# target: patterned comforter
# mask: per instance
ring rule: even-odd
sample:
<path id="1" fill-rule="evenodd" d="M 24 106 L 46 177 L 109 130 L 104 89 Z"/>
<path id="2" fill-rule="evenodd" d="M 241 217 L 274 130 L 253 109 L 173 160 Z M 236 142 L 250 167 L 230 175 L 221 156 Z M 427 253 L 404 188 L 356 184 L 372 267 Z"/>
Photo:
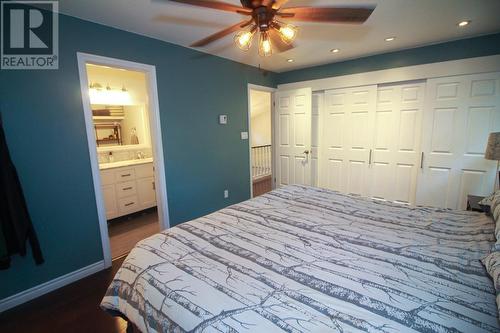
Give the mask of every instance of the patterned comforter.
<path id="1" fill-rule="evenodd" d="M 139 242 L 126 259 L 111 284 L 101 304 L 106 311 L 126 317 L 144 332 L 367 332 L 500 332 L 493 285 L 479 259 L 486 255 L 494 241 L 494 222 L 483 214 L 421 207 L 414 208 L 346 195 L 322 189 L 294 185 L 285 187 L 172 228 Z"/>

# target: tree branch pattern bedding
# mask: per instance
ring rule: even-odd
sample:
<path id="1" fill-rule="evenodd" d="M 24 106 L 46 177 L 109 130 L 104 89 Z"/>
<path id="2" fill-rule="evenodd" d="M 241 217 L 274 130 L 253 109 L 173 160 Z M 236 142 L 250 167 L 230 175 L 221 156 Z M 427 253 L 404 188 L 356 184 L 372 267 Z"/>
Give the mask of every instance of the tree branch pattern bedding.
<path id="1" fill-rule="evenodd" d="M 461 211 L 406 206 L 347 195 L 323 189 L 294 185 L 285 187 L 172 228 L 139 242 L 126 259 L 111 284 L 101 304 L 106 311 L 124 316 L 144 332 L 447 332 L 500 332 L 494 288 L 480 260 L 488 254 L 495 240 L 493 221 L 483 214 Z"/>

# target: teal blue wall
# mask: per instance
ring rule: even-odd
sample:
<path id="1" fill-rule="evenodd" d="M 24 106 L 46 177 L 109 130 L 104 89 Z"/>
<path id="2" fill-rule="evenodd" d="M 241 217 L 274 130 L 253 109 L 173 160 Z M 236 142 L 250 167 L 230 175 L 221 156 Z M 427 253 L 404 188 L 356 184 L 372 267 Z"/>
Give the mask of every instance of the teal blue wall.
<path id="1" fill-rule="evenodd" d="M 0 71 L 0 111 L 3 115 L 8 143 L 22 183 L 32 217 L 47 263 L 35 267 L 30 255 L 25 258 L 14 257 L 12 269 L 0 272 L 0 299 L 101 260 L 102 255 L 81 100 L 76 55 L 78 51 L 155 65 L 157 72 L 161 122 L 166 162 L 166 174 L 171 224 L 175 225 L 245 199 L 249 198 L 247 141 L 239 140 L 239 132 L 247 129 L 247 83 L 273 86 L 277 83 L 291 82 L 426 63 L 495 54 L 500 54 L 500 34 L 491 35 L 369 57 L 278 74 L 271 73 L 266 76 L 254 68 L 153 39 L 61 15 L 60 20 L 60 69 L 55 71 Z M 217 114 L 229 114 L 228 126 L 217 125 Z M 230 189 L 230 200 L 223 199 L 222 193 L 225 188 Z"/>
<path id="2" fill-rule="evenodd" d="M 264 76 L 255 68 L 142 36 L 61 15 L 60 20 L 60 70 L 0 71 L 0 111 L 3 115 L 8 144 L 20 177 L 34 225 L 37 231 L 46 262 L 40 266 L 35 266 L 30 254 L 26 258 L 14 257 L 11 270 L 0 271 L 0 299 L 101 260 L 102 255 L 81 98 L 76 53 L 78 51 L 154 65 L 157 71 L 161 124 L 166 165 L 166 177 L 171 223 L 174 225 L 249 198 L 249 180 L 248 141 L 240 140 L 240 131 L 247 130 L 247 83 L 274 86 L 274 73 Z M 228 114 L 228 126 L 217 125 L 218 114 Z M 223 192 L 226 188 L 230 190 L 230 199 L 223 199 Z"/>
<path id="3" fill-rule="evenodd" d="M 317 79 L 336 76 L 352 74 L 398 67 L 409 66 L 436 62 L 491 55 L 496 54 L 500 54 L 500 33 L 472 38 L 459 40 L 416 48 L 371 56 L 340 62 L 323 65 L 281 73 L 278 74 L 277 80 L 278 84 Z"/>

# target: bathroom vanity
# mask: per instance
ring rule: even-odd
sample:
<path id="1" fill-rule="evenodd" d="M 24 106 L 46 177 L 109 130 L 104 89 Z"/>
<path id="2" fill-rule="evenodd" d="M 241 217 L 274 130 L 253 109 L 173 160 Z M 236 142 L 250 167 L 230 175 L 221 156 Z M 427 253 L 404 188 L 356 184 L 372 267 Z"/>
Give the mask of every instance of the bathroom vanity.
<path id="1" fill-rule="evenodd" d="M 100 170 L 102 191 L 106 209 L 106 219 L 111 219 L 129 214 L 156 206 L 156 196 L 153 161 L 152 158 L 146 158 L 127 161 L 100 164 Z"/>

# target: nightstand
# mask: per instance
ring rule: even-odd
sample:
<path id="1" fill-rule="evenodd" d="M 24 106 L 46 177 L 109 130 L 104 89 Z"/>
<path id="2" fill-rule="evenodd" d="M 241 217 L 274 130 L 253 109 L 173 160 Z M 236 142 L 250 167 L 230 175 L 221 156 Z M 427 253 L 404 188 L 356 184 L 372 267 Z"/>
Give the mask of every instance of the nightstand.
<path id="1" fill-rule="evenodd" d="M 488 213 L 490 207 L 481 205 L 478 203 L 484 198 L 483 196 L 469 195 L 467 197 L 467 210 L 470 211 L 483 212 Z"/>

